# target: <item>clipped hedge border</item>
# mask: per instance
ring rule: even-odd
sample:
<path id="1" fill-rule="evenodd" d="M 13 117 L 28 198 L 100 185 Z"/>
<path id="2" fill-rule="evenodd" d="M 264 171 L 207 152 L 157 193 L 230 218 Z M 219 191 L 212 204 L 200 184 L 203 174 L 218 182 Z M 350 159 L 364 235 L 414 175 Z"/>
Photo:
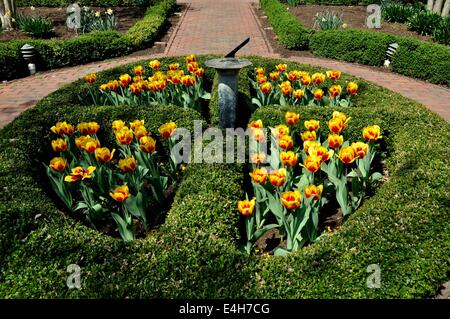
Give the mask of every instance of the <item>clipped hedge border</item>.
<path id="1" fill-rule="evenodd" d="M 333 5 L 337 6 L 340 5 L 349 6 L 362 5 L 377 4 L 381 3 L 381 0 L 299 0 L 298 3 L 300 5 L 309 5 L 313 4 L 320 5 Z M 281 1 L 287 4 L 288 2 L 287 0 L 283 0 Z"/>
<path id="2" fill-rule="evenodd" d="M 36 155 L 43 156 L 48 149 L 48 126 L 53 120 L 76 116 L 82 119 L 95 118 L 107 123 L 118 116 L 128 119 L 144 115 L 151 131 L 170 116 L 177 116 L 180 121 L 196 118 L 200 115 L 162 106 L 152 113 L 144 109 L 76 107 L 70 104 L 75 93 L 83 91 L 79 81 L 54 93 L 26 112 L 0 132 L 0 186 L 4 194 L 0 207 L 0 229 L 2 247 L 0 253 L 0 296 L 8 298 L 21 297 L 94 298 L 224 298 L 344 298 L 429 297 L 434 295 L 439 284 L 445 281 L 450 267 L 448 256 L 450 249 L 450 223 L 447 212 L 449 193 L 448 158 L 442 147 L 450 142 L 450 125 L 417 103 L 369 83 L 365 88 L 368 94 L 354 102 L 360 107 L 340 109 L 352 117 L 347 131 L 350 139 L 360 138 L 361 129 L 368 124 L 379 124 L 383 131 L 389 178 L 336 233 L 288 257 L 248 257 L 237 251 L 236 242 L 240 238 L 237 224 L 236 201 L 242 197 L 243 174 L 240 165 L 190 165 L 180 185 L 173 205 L 163 225 L 144 240 L 135 241 L 130 246 L 101 234 L 80 224 L 58 210 L 34 170 Z M 302 120 L 316 118 L 325 124 L 334 109 L 314 107 L 265 107 L 256 111 L 251 118 L 261 118 L 266 126 L 282 123 L 284 112 L 288 109 L 300 112 Z M 65 286 L 67 265 L 78 263 L 82 270 L 83 290 L 69 289 Z M 370 289 L 366 287 L 367 265 L 380 264 L 382 280 L 381 289 Z M 129 66 L 101 72 L 98 77 L 103 79 L 122 73 Z M 282 61 L 252 58 L 254 64 L 274 65 Z M 323 70 L 289 62 L 292 68 Z M 378 96 L 376 105 L 370 104 L 374 93 Z M 174 60 L 164 59 L 163 64 Z"/>
<path id="3" fill-rule="evenodd" d="M 306 50 L 309 45 L 309 39 L 314 32 L 314 31 L 303 26 L 294 15 L 287 11 L 285 6 L 276 0 L 260 0 L 260 4 L 267 16 L 269 21 L 278 37 L 281 44 L 288 49 L 295 49 Z"/>
<path id="4" fill-rule="evenodd" d="M 260 3 L 281 43 L 287 49 L 309 49 L 316 55 L 323 57 L 375 66 L 383 66 L 386 52 L 388 45 L 395 42 L 399 44 L 399 48 L 393 57 L 391 62 L 392 70 L 397 73 L 428 81 L 432 83 L 450 86 L 450 48 L 441 44 L 405 37 L 400 37 L 384 33 L 359 30 L 331 30 L 315 32 L 304 27 L 293 14 L 286 10 L 285 6 L 277 0 L 260 0 Z"/>
<path id="5" fill-rule="evenodd" d="M 67 66 L 72 66 L 105 59 L 127 55 L 134 51 L 147 47 L 152 43 L 165 27 L 169 16 L 173 11 L 176 6 L 176 0 L 159 0 L 155 5 L 148 8 L 143 19 L 139 21 L 124 34 L 113 31 L 91 33 L 65 40 L 14 40 L 0 43 L 0 81 L 13 79 L 22 77 L 28 75 L 27 63 L 22 59 L 20 48 L 26 43 L 30 44 L 36 48 L 36 66 L 38 70 L 45 70 Z"/>
<path id="6" fill-rule="evenodd" d="M 154 0 L 79 0 L 75 1 L 69 0 L 17 0 L 15 4 L 19 7 L 27 7 L 31 6 L 40 7 L 66 7 L 71 4 L 76 2 L 81 6 L 108 7 L 129 7 L 134 6 L 147 7 L 149 4 L 154 3 Z"/>

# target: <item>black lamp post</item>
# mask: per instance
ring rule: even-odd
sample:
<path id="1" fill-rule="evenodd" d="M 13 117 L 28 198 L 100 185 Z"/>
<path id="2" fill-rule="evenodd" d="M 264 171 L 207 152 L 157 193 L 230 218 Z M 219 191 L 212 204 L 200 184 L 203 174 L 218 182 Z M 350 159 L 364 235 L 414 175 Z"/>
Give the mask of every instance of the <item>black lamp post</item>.
<path id="1" fill-rule="evenodd" d="M 36 67 L 34 63 L 35 49 L 34 47 L 28 44 L 25 44 L 25 45 L 21 47 L 21 53 L 24 60 L 28 62 L 28 68 L 30 72 L 30 75 L 32 75 L 36 73 Z"/>

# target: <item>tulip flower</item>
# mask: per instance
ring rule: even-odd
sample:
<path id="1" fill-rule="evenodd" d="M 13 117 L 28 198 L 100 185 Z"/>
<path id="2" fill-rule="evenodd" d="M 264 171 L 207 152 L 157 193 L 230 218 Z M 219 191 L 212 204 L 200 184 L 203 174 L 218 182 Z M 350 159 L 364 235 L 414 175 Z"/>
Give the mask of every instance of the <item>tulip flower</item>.
<path id="1" fill-rule="evenodd" d="M 248 128 L 252 129 L 255 128 L 263 128 L 263 124 L 262 120 L 258 119 L 260 120 L 253 121 L 248 124 Z"/>
<path id="2" fill-rule="evenodd" d="M 275 128 L 271 128 L 271 132 L 272 136 L 279 139 L 284 136 L 289 134 L 290 130 L 289 127 L 283 124 L 282 124 L 275 126 Z"/>
<path id="3" fill-rule="evenodd" d="M 314 99 L 319 100 L 321 100 L 322 99 L 324 95 L 324 91 L 323 90 L 318 88 L 319 89 L 315 89 L 313 93 L 314 97 Z"/>
<path id="4" fill-rule="evenodd" d="M 378 125 L 374 125 L 372 126 L 368 126 L 363 129 L 363 136 L 365 140 L 369 142 L 373 142 L 381 138 L 382 138 L 381 133 L 380 127 Z"/>
<path id="5" fill-rule="evenodd" d="M 122 202 L 126 200 L 129 196 L 130 195 L 128 186 L 126 185 L 122 185 L 124 186 L 117 186 L 113 192 L 110 192 L 110 196 L 116 201 L 121 203 Z"/>
<path id="6" fill-rule="evenodd" d="M 170 138 L 173 134 L 177 127 L 175 122 L 169 122 L 160 126 L 159 131 L 160 135 L 164 138 Z"/>
<path id="7" fill-rule="evenodd" d="M 264 163 L 266 158 L 266 154 L 262 153 L 255 153 L 251 155 L 251 163 L 258 165 L 259 165 Z"/>
<path id="8" fill-rule="evenodd" d="M 292 137 L 288 135 L 285 135 L 281 137 L 278 142 L 278 146 L 282 149 L 287 150 L 291 149 L 293 146 L 293 142 Z"/>
<path id="9" fill-rule="evenodd" d="M 51 131 L 56 134 L 60 135 L 64 135 L 68 136 L 72 134 L 74 131 L 74 127 L 70 124 L 64 121 L 65 122 L 57 122 L 55 125 L 51 127 Z"/>
<path id="10" fill-rule="evenodd" d="M 286 71 L 287 67 L 287 64 L 278 64 L 276 67 L 277 71 L 282 73 Z"/>
<path id="11" fill-rule="evenodd" d="M 264 184 L 266 182 L 267 176 L 268 174 L 266 169 L 264 168 L 256 168 L 253 172 L 249 173 L 250 177 L 251 177 L 253 182 L 260 184 Z"/>
<path id="12" fill-rule="evenodd" d="M 196 62 L 196 56 L 193 54 L 189 55 L 185 58 L 187 64 L 194 62 Z"/>
<path id="13" fill-rule="evenodd" d="M 327 161 L 334 155 L 334 151 L 332 150 L 329 151 L 328 149 L 323 146 L 319 145 L 319 146 L 310 147 L 309 150 L 309 155 L 313 156 L 317 156 L 321 158 L 322 162 L 326 162 Z"/>
<path id="14" fill-rule="evenodd" d="M 180 63 L 171 63 L 173 64 L 169 64 L 169 70 L 174 71 L 179 70 L 180 65 L 178 64 Z"/>
<path id="15" fill-rule="evenodd" d="M 56 171 L 60 172 L 65 170 L 68 165 L 67 160 L 61 157 L 54 157 L 50 162 L 49 167 L 55 171 Z"/>
<path id="16" fill-rule="evenodd" d="M 204 68 L 197 68 L 199 69 L 195 70 L 195 72 L 194 72 L 197 77 L 203 77 L 203 76 L 205 72 Z"/>
<path id="17" fill-rule="evenodd" d="M 331 80 L 338 80 L 340 78 L 341 74 L 341 72 L 339 71 L 334 70 L 330 70 L 326 72 L 327 77 Z"/>
<path id="18" fill-rule="evenodd" d="M 154 70 L 156 70 L 160 68 L 161 64 L 159 60 L 152 60 L 149 62 L 149 66 Z"/>
<path id="19" fill-rule="evenodd" d="M 301 100 L 304 96 L 305 93 L 304 90 L 298 89 L 293 92 L 293 97 L 297 100 Z"/>
<path id="20" fill-rule="evenodd" d="M 319 127 L 319 124 L 320 122 L 316 120 L 308 120 L 310 121 L 305 121 L 304 124 L 305 128 L 309 131 L 317 131 Z"/>
<path id="21" fill-rule="evenodd" d="M 297 124 L 299 122 L 300 116 L 299 114 L 292 112 L 286 112 L 285 116 L 285 120 L 287 124 L 292 126 Z"/>
<path id="22" fill-rule="evenodd" d="M 102 163 L 110 162 L 113 157 L 115 152 L 115 149 L 113 149 L 111 153 L 108 148 L 104 147 L 103 148 L 99 148 L 95 149 L 95 156 L 96 160 Z"/>
<path id="23" fill-rule="evenodd" d="M 306 187 L 304 191 L 306 198 L 313 198 L 313 200 L 319 200 L 321 195 L 323 191 L 323 185 L 315 186 L 317 185 L 310 185 Z"/>
<path id="24" fill-rule="evenodd" d="M 301 204 L 301 196 L 300 191 L 297 190 L 293 191 L 283 192 L 281 195 L 281 202 L 284 207 L 288 209 L 293 210 L 299 208 Z"/>
<path id="25" fill-rule="evenodd" d="M 333 98 L 334 98 L 340 95 L 342 90 L 341 86 L 339 85 L 334 85 L 329 88 L 330 97 Z"/>
<path id="26" fill-rule="evenodd" d="M 137 119 L 132 122 L 130 122 L 130 127 L 133 131 L 134 130 L 138 127 L 140 126 L 144 126 L 145 122 L 146 121 Z"/>
<path id="27" fill-rule="evenodd" d="M 293 90 L 292 87 L 291 82 L 287 81 L 283 82 L 278 86 L 280 86 L 282 94 L 285 96 L 289 96 L 291 95 Z"/>
<path id="28" fill-rule="evenodd" d="M 265 139 L 265 134 L 263 129 L 257 128 L 253 128 L 251 131 L 253 138 L 258 142 L 263 142 Z"/>
<path id="29" fill-rule="evenodd" d="M 301 81 L 303 85 L 307 86 L 310 85 L 311 81 L 311 77 L 307 74 L 305 76 L 304 74 L 301 78 Z"/>
<path id="30" fill-rule="evenodd" d="M 260 89 L 263 94 L 269 94 L 272 90 L 272 86 L 269 82 L 265 82 L 260 85 Z"/>
<path id="31" fill-rule="evenodd" d="M 129 156 L 122 159 L 120 159 L 119 162 L 119 168 L 125 173 L 134 171 L 136 169 L 137 165 L 135 158 L 133 156 Z"/>
<path id="32" fill-rule="evenodd" d="M 273 81 L 278 81 L 280 78 L 280 73 L 278 72 L 271 72 L 269 75 L 270 79 Z"/>
<path id="33" fill-rule="evenodd" d="M 66 176 L 63 181 L 70 182 L 74 182 L 78 181 L 92 178 L 92 174 L 96 169 L 97 168 L 93 166 L 89 166 L 87 169 L 83 169 L 83 168 L 79 166 L 74 168 L 73 168 L 71 172 L 71 175 Z"/>
<path id="34" fill-rule="evenodd" d="M 340 133 L 344 130 L 345 126 L 345 125 L 341 118 L 333 118 L 328 122 L 328 126 L 331 132 L 336 134 Z"/>
<path id="35" fill-rule="evenodd" d="M 128 85 L 132 80 L 131 76 L 128 74 L 122 74 L 119 78 L 120 86 L 123 87 L 127 87 Z"/>
<path id="36" fill-rule="evenodd" d="M 341 148 L 341 149 L 338 156 L 341 160 L 342 162 L 346 164 L 350 164 L 351 163 L 357 159 L 356 153 L 353 147 L 349 146 Z"/>
<path id="37" fill-rule="evenodd" d="M 318 156 L 311 155 L 307 156 L 304 162 L 304 164 L 301 164 L 299 165 L 305 168 L 310 172 L 314 173 L 318 171 L 320 168 L 322 162 L 322 158 Z"/>
<path id="38" fill-rule="evenodd" d="M 156 142 L 152 137 L 148 136 L 144 136 L 139 139 L 140 145 L 141 150 L 146 153 L 153 153 L 156 149 Z"/>
<path id="39" fill-rule="evenodd" d="M 88 152 L 89 153 L 93 153 L 96 149 L 100 147 L 100 142 L 96 139 L 89 136 L 88 136 L 82 140 L 80 145 L 82 150 L 84 150 Z"/>
<path id="40" fill-rule="evenodd" d="M 141 91 L 142 91 L 142 87 L 134 83 L 129 86 L 130 91 L 134 94 L 136 95 L 140 95 Z"/>
<path id="41" fill-rule="evenodd" d="M 194 76 L 186 75 L 181 77 L 181 83 L 185 86 L 194 86 L 196 82 L 196 80 Z"/>
<path id="42" fill-rule="evenodd" d="M 77 125 L 77 131 L 84 135 L 92 134 L 96 134 L 99 130 L 100 129 L 100 125 L 96 122 L 82 122 Z"/>
<path id="43" fill-rule="evenodd" d="M 143 66 L 141 65 L 139 65 L 133 68 L 135 69 L 133 70 L 135 75 L 138 76 L 143 76 L 145 71 L 144 70 Z"/>
<path id="44" fill-rule="evenodd" d="M 354 142 L 356 143 L 352 143 L 351 147 L 354 149 L 357 158 L 360 159 L 364 158 L 367 154 L 369 150 L 369 145 L 365 143 L 361 142 Z"/>
<path id="45" fill-rule="evenodd" d="M 273 171 L 269 174 L 269 180 L 271 184 L 275 187 L 280 187 L 284 185 L 286 181 L 286 176 L 287 174 L 286 169 L 282 168 L 281 168 L 279 170 Z"/>
<path id="46" fill-rule="evenodd" d="M 92 84 L 93 83 L 96 81 L 97 77 L 95 73 L 91 73 L 86 75 L 85 75 L 84 79 L 86 83 Z"/>
<path id="47" fill-rule="evenodd" d="M 261 84 L 259 85 L 266 83 L 268 80 L 267 76 L 263 75 L 257 75 L 256 79 L 258 84 Z"/>
<path id="48" fill-rule="evenodd" d="M 126 125 L 124 121 L 120 120 L 116 120 L 112 122 L 112 127 L 115 132 L 116 132 L 122 129 Z"/>
<path id="49" fill-rule="evenodd" d="M 199 67 L 198 63 L 196 62 L 192 62 L 187 65 L 187 69 L 190 73 L 194 73 Z"/>
<path id="50" fill-rule="evenodd" d="M 280 155 L 280 160 L 284 166 L 288 167 L 292 167 L 296 165 L 297 163 L 298 158 L 298 154 L 295 153 L 291 151 L 287 151 L 289 152 L 281 152 Z"/>
<path id="51" fill-rule="evenodd" d="M 349 82 L 347 86 L 347 93 L 351 94 L 352 95 L 357 95 L 358 91 L 358 85 L 354 82 Z"/>
<path id="52" fill-rule="evenodd" d="M 119 144 L 125 145 L 129 145 L 133 140 L 133 131 L 127 127 L 125 126 L 123 127 L 115 133 L 116 139 Z"/>
<path id="53" fill-rule="evenodd" d="M 247 200 L 239 201 L 238 204 L 238 209 L 240 213 L 244 216 L 250 216 L 253 214 L 256 202 L 256 198 L 255 197 L 251 199 L 253 200 Z"/>
<path id="54" fill-rule="evenodd" d="M 295 70 L 291 71 L 287 74 L 288 81 L 289 80 L 290 81 L 297 81 L 295 80 L 299 79 L 299 72 Z"/>
<path id="55" fill-rule="evenodd" d="M 312 82 L 316 84 L 317 85 L 319 85 L 323 83 L 325 79 L 325 74 L 321 73 L 314 73 L 312 76 Z"/>
<path id="56" fill-rule="evenodd" d="M 67 143 L 64 139 L 58 138 L 60 139 L 53 140 L 51 143 L 52 147 L 55 152 L 65 152 L 67 149 Z"/>
<path id="57" fill-rule="evenodd" d="M 317 147 L 320 147 L 321 145 L 320 143 L 314 140 L 313 141 L 309 140 L 307 140 L 303 142 L 303 149 L 305 150 L 306 154 L 310 155 L 310 150 Z"/>
<path id="58" fill-rule="evenodd" d="M 302 133 L 301 132 L 301 137 L 302 141 L 315 141 L 317 138 L 316 132 L 314 131 L 306 131 Z"/>
<path id="59" fill-rule="evenodd" d="M 342 145 L 344 140 L 342 135 L 332 134 L 328 136 L 328 143 L 329 147 L 336 149 Z"/>
<path id="60" fill-rule="evenodd" d="M 137 127 L 136 127 L 134 131 L 135 135 L 139 141 L 142 137 L 143 137 L 147 135 L 148 133 L 146 128 L 144 128 L 146 127 L 142 125 Z"/>
<path id="61" fill-rule="evenodd" d="M 265 70 L 262 68 L 257 68 L 255 72 L 257 76 L 259 75 L 263 75 L 265 74 Z"/>
<path id="62" fill-rule="evenodd" d="M 112 80 L 114 81 L 109 81 L 107 84 L 108 89 L 112 91 L 116 91 L 117 90 L 119 86 L 119 82 L 116 80 Z"/>

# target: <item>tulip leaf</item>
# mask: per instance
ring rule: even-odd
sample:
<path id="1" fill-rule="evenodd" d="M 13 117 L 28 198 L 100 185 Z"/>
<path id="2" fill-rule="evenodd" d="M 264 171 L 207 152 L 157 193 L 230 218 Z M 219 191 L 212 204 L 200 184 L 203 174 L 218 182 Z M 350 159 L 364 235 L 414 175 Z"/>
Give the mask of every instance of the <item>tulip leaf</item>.
<path id="1" fill-rule="evenodd" d="M 134 235 L 132 229 L 132 225 L 127 224 L 127 223 L 121 216 L 116 213 L 111 214 L 117 225 L 119 230 L 119 232 L 123 240 L 126 242 L 134 240 Z"/>
<path id="2" fill-rule="evenodd" d="M 260 103 L 259 99 L 255 98 L 252 98 L 251 102 L 253 103 L 251 104 L 254 104 L 261 108 L 262 106 L 261 101 Z"/>
<path id="3" fill-rule="evenodd" d="M 371 175 L 370 179 L 372 183 L 377 181 L 381 179 L 382 178 L 382 174 L 379 172 L 375 172 Z"/>
<path id="4" fill-rule="evenodd" d="M 141 192 L 138 192 L 136 196 L 130 196 L 125 202 L 126 209 L 134 216 L 143 221 L 145 225 L 146 223 L 146 217 L 145 206 L 143 196 Z"/>
<path id="5" fill-rule="evenodd" d="M 276 248 L 274 252 L 274 256 L 280 256 L 285 257 L 289 255 L 291 253 L 287 250 L 283 248 L 279 247 L 277 248 Z"/>
<path id="6" fill-rule="evenodd" d="M 259 229 L 253 234 L 252 238 L 252 242 L 255 242 L 262 236 L 267 232 L 270 230 L 275 228 L 279 226 L 278 224 L 269 224 Z"/>
<path id="7" fill-rule="evenodd" d="M 202 96 L 201 94 L 201 98 L 206 100 L 210 100 L 211 98 L 211 94 L 207 92 L 205 92 L 205 94 L 204 92 Z"/>
<path id="8" fill-rule="evenodd" d="M 284 214 L 281 202 L 277 199 L 270 193 L 269 192 L 267 193 L 269 201 L 269 205 L 270 209 L 276 218 L 280 226 L 281 225 L 283 224 L 284 217 Z"/>
<path id="9" fill-rule="evenodd" d="M 342 100 L 340 100 L 339 105 L 342 107 L 348 107 L 349 105 L 349 104 L 348 100 L 344 99 Z"/>

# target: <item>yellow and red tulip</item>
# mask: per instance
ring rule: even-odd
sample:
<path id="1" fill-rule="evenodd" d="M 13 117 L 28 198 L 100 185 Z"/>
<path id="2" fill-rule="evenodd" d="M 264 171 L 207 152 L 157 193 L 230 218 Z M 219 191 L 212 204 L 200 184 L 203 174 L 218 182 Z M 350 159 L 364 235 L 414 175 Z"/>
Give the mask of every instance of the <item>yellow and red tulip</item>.
<path id="1" fill-rule="evenodd" d="M 353 147 L 349 146 L 348 146 L 340 149 L 338 158 L 339 157 L 343 163 L 348 164 L 352 163 L 353 162 L 357 159 L 356 153 Z"/>
<path id="2" fill-rule="evenodd" d="M 263 124 L 262 120 L 258 119 L 258 120 L 253 121 L 248 124 L 248 128 L 252 129 L 255 128 L 263 128 Z"/>
<path id="3" fill-rule="evenodd" d="M 65 152 L 67 149 L 67 142 L 63 139 L 59 138 L 57 139 L 52 141 L 51 143 L 52 147 L 55 152 Z"/>
<path id="4" fill-rule="evenodd" d="M 381 135 L 381 130 L 379 126 L 377 125 L 371 125 L 373 126 L 368 126 L 363 129 L 363 136 L 365 140 L 369 142 L 373 142 L 383 137 Z"/>
<path id="5" fill-rule="evenodd" d="M 304 122 L 304 124 L 305 128 L 309 131 L 317 131 L 319 127 L 320 122 L 316 120 L 308 120 Z"/>
<path id="6" fill-rule="evenodd" d="M 51 131 L 56 134 L 61 135 L 67 135 L 67 136 L 71 135 L 74 131 L 74 127 L 70 124 L 64 121 L 65 122 L 58 122 L 53 126 L 51 127 Z"/>
<path id="7" fill-rule="evenodd" d="M 287 64 L 278 64 L 276 67 L 277 71 L 283 73 L 281 72 L 285 72 L 287 68 Z"/>
<path id="8" fill-rule="evenodd" d="M 137 165 L 136 161 L 134 157 L 135 156 L 129 156 L 122 159 L 120 159 L 118 165 L 119 163 L 119 168 L 125 173 L 134 171 L 136 169 Z"/>
<path id="9" fill-rule="evenodd" d="M 131 76 L 128 74 L 122 74 L 119 78 L 120 86 L 123 87 L 127 87 L 132 80 Z"/>
<path id="10" fill-rule="evenodd" d="M 300 119 L 300 115 L 294 112 L 291 112 L 287 111 L 285 115 L 285 120 L 287 124 L 292 126 L 297 124 L 298 123 Z"/>
<path id="11" fill-rule="evenodd" d="M 152 137 L 148 136 L 144 136 L 139 139 L 140 144 L 140 147 L 143 152 L 149 153 L 153 153 L 156 149 L 156 142 Z"/>
<path id="12" fill-rule="evenodd" d="M 342 135 L 332 134 L 331 133 L 328 137 L 328 143 L 329 147 L 336 149 L 342 145 L 344 140 Z"/>
<path id="13" fill-rule="evenodd" d="M 288 167 L 292 167 L 296 165 L 298 160 L 298 154 L 295 153 L 291 151 L 286 151 L 288 152 L 281 152 L 280 155 L 280 160 L 284 166 Z"/>
<path id="14" fill-rule="evenodd" d="M 99 148 L 95 149 L 95 156 L 96 160 L 102 163 L 110 162 L 113 157 L 115 152 L 115 149 L 112 150 L 112 153 L 108 148 L 104 147 L 103 148 Z"/>
<path id="15" fill-rule="evenodd" d="M 300 100 L 304 97 L 305 93 L 304 90 L 298 89 L 293 91 L 293 96 L 296 100 Z"/>
<path id="16" fill-rule="evenodd" d="M 308 170 L 309 172 L 313 172 L 313 173 L 317 172 L 320 168 L 322 162 L 322 158 L 319 156 L 310 155 L 308 156 L 307 156 L 303 164 L 300 164 L 300 166 L 302 166 Z"/>
<path id="17" fill-rule="evenodd" d="M 288 209 L 293 210 L 299 208 L 301 204 L 301 196 L 300 191 L 297 190 L 293 191 L 283 192 L 281 195 L 281 202 L 284 207 Z"/>
<path id="18" fill-rule="evenodd" d="M 61 157 L 54 157 L 50 162 L 49 167 L 55 171 L 59 171 L 60 172 L 65 170 L 68 165 L 67 160 Z"/>
<path id="19" fill-rule="evenodd" d="M 254 164 L 259 165 L 265 163 L 266 158 L 266 154 L 264 153 L 255 153 L 251 155 L 251 162 Z"/>
<path id="20" fill-rule="evenodd" d="M 269 82 L 265 82 L 260 85 L 260 89 L 263 94 L 269 94 L 272 90 L 272 86 Z"/>
<path id="21" fill-rule="evenodd" d="M 246 200 L 240 201 L 238 203 L 238 209 L 240 213 L 244 216 L 250 216 L 253 214 L 256 202 L 256 198 L 255 197 L 250 200 Z"/>
<path id="22" fill-rule="evenodd" d="M 100 125 L 96 122 L 82 122 L 77 125 L 77 131 L 84 135 L 91 134 L 95 134 L 99 131 L 100 127 Z"/>
<path id="23" fill-rule="evenodd" d="M 119 130 L 115 132 L 116 139 L 119 144 L 125 145 L 129 145 L 133 140 L 133 131 L 127 127 L 125 126 Z"/>
<path id="24" fill-rule="evenodd" d="M 124 186 L 117 186 L 113 192 L 110 192 L 110 196 L 116 201 L 121 203 L 122 202 L 126 200 L 129 196 L 130 195 L 128 186 L 126 185 L 122 185 Z"/>
<path id="25" fill-rule="evenodd" d="M 280 86 L 282 94 L 285 96 L 289 96 L 291 95 L 293 90 L 292 87 L 291 82 L 287 81 L 283 81 Z"/>
<path id="26" fill-rule="evenodd" d="M 282 168 L 279 169 L 275 171 L 272 171 L 269 175 L 269 180 L 271 184 L 275 187 L 280 187 L 284 185 L 286 181 L 286 178 L 287 174 L 286 169 Z"/>
<path id="27" fill-rule="evenodd" d="M 342 89 L 340 85 L 334 85 L 330 87 L 329 90 L 330 97 L 333 98 L 338 97 L 341 93 Z"/>
<path id="28" fill-rule="evenodd" d="M 66 176 L 63 181 L 70 182 L 74 182 L 78 181 L 92 178 L 92 174 L 96 169 L 96 167 L 92 166 L 90 166 L 86 169 L 84 169 L 80 166 L 76 167 L 71 170 L 71 175 Z"/>
<path id="29" fill-rule="evenodd" d="M 341 74 L 341 72 L 339 71 L 334 70 L 330 70 L 326 72 L 327 76 L 330 80 L 338 80 L 340 78 Z"/>
<path id="30" fill-rule="evenodd" d="M 293 141 L 292 137 L 288 135 L 283 135 L 285 136 L 280 137 L 278 141 L 278 145 L 281 149 L 286 150 L 288 150 L 292 148 L 293 146 Z"/>
<path id="31" fill-rule="evenodd" d="M 317 138 L 316 132 L 314 131 L 306 131 L 302 133 L 301 132 L 301 137 L 302 141 L 315 141 Z"/>
<path id="32" fill-rule="evenodd" d="M 357 159 L 361 159 L 365 157 L 369 151 L 369 145 L 365 143 L 361 142 L 354 142 L 356 143 L 352 143 L 351 147 L 353 148 L 356 154 Z"/>
<path id="33" fill-rule="evenodd" d="M 169 138 L 172 136 L 176 129 L 177 128 L 176 123 L 172 122 L 168 122 L 160 126 L 159 131 L 160 135 L 164 138 Z"/>
<path id="34" fill-rule="evenodd" d="M 139 65 L 133 68 L 135 69 L 133 70 L 135 75 L 138 76 L 143 76 L 145 71 L 143 66 L 141 65 Z"/>
<path id="35" fill-rule="evenodd" d="M 352 95 L 357 95 L 358 93 L 358 85 L 354 82 L 349 82 L 347 86 L 347 93 L 351 94 Z"/>
<path id="36" fill-rule="evenodd" d="M 313 200 L 319 200 L 323 191 L 323 185 L 321 185 L 317 186 L 312 184 L 308 186 L 307 186 L 304 191 L 306 199 L 307 198 L 313 198 Z"/>
<path id="37" fill-rule="evenodd" d="M 313 93 L 314 97 L 314 99 L 319 100 L 321 100 L 322 99 L 324 95 L 324 91 L 322 89 L 316 88 L 318 89 L 315 89 Z"/>
<path id="38" fill-rule="evenodd" d="M 91 73 L 84 76 L 84 81 L 87 83 L 91 84 L 95 82 L 97 78 L 96 74 L 95 73 Z"/>
<path id="39" fill-rule="evenodd" d="M 312 76 L 312 82 L 317 85 L 319 85 L 323 83 L 325 79 L 325 74 L 321 73 L 314 73 Z"/>
<path id="40" fill-rule="evenodd" d="M 253 172 L 249 173 L 250 177 L 251 177 L 253 182 L 260 184 L 264 184 L 266 182 L 268 173 L 267 174 L 267 170 L 264 168 L 256 168 Z"/>
<path id="41" fill-rule="evenodd" d="M 162 63 L 158 60 L 152 60 L 149 62 L 149 66 L 154 70 L 158 70 L 160 68 L 161 64 Z"/>
<path id="42" fill-rule="evenodd" d="M 112 122 L 112 127 L 115 132 L 116 132 L 123 128 L 124 126 L 125 128 L 126 123 L 124 121 L 120 120 L 116 120 Z"/>

